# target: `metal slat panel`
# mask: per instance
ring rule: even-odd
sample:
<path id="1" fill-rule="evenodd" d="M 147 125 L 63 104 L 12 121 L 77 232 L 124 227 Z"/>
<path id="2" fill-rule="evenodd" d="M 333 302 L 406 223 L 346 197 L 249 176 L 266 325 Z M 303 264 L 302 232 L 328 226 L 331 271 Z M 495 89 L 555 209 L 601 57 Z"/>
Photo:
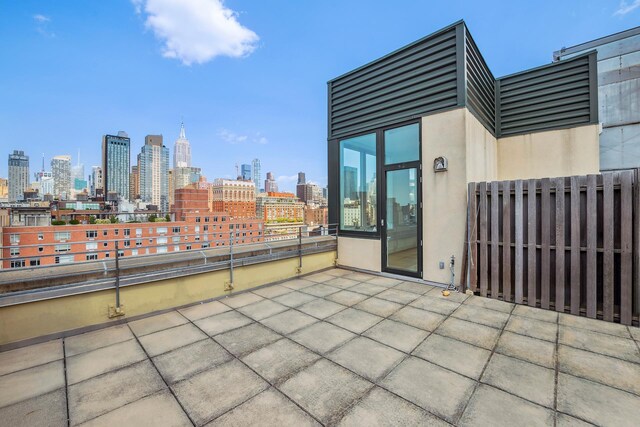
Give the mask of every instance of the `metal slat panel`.
<path id="1" fill-rule="evenodd" d="M 442 32 L 437 33 L 334 80 L 329 84 L 329 136 L 333 138 L 371 129 L 433 111 L 454 107 L 458 102 L 456 64 L 457 44 L 456 27 L 464 24 L 460 23 Z"/>
<path id="2" fill-rule="evenodd" d="M 466 93 L 466 104 L 469 110 L 494 136 L 496 132 L 495 126 L 496 122 L 495 87 L 495 79 L 478 49 L 470 34 L 467 32 L 465 37 L 466 71 L 467 88 Z"/>
<path id="3" fill-rule="evenodd" d="M 498 136 L 513 135 L 594 123 L 593 101 L 597 94 L 590 85 L 590 75 L 594 72 L 591 57 L 595 52 L 577 57 L 499 79 L 498 112 L 500 126 L 497 130 Z"/>

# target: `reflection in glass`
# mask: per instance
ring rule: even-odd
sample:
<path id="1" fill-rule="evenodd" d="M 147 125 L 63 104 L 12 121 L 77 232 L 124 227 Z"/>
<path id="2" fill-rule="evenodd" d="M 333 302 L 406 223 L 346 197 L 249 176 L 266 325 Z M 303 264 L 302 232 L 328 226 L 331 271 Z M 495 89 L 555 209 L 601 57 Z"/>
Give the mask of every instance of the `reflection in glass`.
<path id="1" fill-rule="evenodd" d="M 386 251 L 386 267 L 390 269 L 399 270 L 417 273 L 418 269 L 418 211 L 417 207 L 418 193 L 418 179 L 417 168 L 388 171 L 386 175 L 386 234 L 387 238 Z"/>
<path id="2" fill-rule="evenodd" d="M 376 191 L 376 134 L 370 134 L 340 141 L 340 230 L 348 230 L 370 232 L 375 232 L 377 227 L 376 208 L 377 204 Z"/>
<path id="3" fill-rule="evenodd" d="M 385 165 L 414 161 L 418 161 L 420 157 L 419 151 L 420 147 L 419 130 L 419 123 L 409 125 L 387 130 L 384 132 L 385 150 Z"/>

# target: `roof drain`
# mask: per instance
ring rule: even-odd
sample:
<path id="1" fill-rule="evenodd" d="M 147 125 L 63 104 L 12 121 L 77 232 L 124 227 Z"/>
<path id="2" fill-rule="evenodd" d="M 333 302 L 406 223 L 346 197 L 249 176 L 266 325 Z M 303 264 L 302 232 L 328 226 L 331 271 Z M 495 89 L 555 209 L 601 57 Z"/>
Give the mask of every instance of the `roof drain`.
<path id="1" fill-rule="evenodd" d="M 450 259 L 450 264 L 449 262 L 450 267 L 451 277 L 450 282 L 447 286 L 442 292 L 442 295 L 446 297 L 450 295 L 450 291 L 456 291 L 458 290 L 456 286 L 455 285 L 455 270 L 454 272 L 455 264 L 455 258 L 453 254 Z"/>

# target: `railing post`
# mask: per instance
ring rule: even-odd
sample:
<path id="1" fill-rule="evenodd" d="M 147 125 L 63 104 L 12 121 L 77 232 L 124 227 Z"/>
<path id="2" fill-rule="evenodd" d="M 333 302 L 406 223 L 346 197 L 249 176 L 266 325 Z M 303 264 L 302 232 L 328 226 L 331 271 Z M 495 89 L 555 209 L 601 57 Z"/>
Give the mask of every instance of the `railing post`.
<path id="1" fill-rule="evenodd" d="M 119 249 L 118 240 L 115 243 L 115 279 L 116 301 L 115 306 L 109 306 L 108 313 L 108 317 L 110 318 L 123 316 L 125 313 L 124 308 L 120 303 L 120 281 L 119 258 Z"/>
<path id="2" fill-rule="evenodd" d="M 297 273 L 300 274 L 302 271 L 302 226 L 300 226 L 298 230 L 298 247 L 299 265 L 297 269 Z"/>
<path id="3" fill-rule="evenodd" d="M 230 230 L 229 242 L 230 254 L 230 278 L 229 282 L 225 283 L 224 291 L 229 291 L 233 290 L 234 286 L 234 273 L 233 268 L 234 270 L 233 248 L 233 230 Z"/>

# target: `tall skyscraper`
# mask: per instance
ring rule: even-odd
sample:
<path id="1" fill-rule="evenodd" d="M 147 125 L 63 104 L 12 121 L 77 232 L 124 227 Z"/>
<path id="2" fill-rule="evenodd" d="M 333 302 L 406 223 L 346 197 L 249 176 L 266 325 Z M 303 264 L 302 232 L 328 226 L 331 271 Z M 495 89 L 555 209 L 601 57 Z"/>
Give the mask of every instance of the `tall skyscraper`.
<path id="1" fill-rule="evenodd" d="M 143 202 L 151 203 L 159 207 L 162 212 L 169 212 L 169 196 L 168 192 L 169 188 L 168 178 L 169 162 L 169 149 L 163 145 L 163 139 L 162 135 L 147 135 L 145 138 L 145 143 L 138 158 L 138 169 L 140 184 L 140 196 Z"/>
<path id="2" fill-rule="evenodd" d="M 92 172 L 90 176 L 90 192 L 93 197 L 95 197 L 99 194 L 103 194 L 103 177 L 102 168 L 99 166 L 92 166 Z"/>
<path id="3" fill-rule="evenodd" d="M 174 152 L 174 161 L 173 165 L 174 169 L 181 167 L 191 167 L 191 153 L 190 144 L 186 136 L 185 132 L 184 123 L 181 123 L 181 128 L 179 138 L 175 141 Z"/>
<path id="4" fill-rule="evenodd" d="M 67 155 L 59 155 L 52 158 L 51 163 L 51 169 L 54 185 L 53 195 L 63 200 L 67 200 L 71 198 L 72 181 L 71 176 L 71 156 Z"/>
<path id="5" fill-rule="evenodd" d="M 14 150 L 13 154 L 9 154 L 8 161 L 8 188 L 8 198 L 9 202 L 24 201 L 24 192 L 29 186 L 29 157 L 21 150 Z"/>
<path id="6" fill-rule="evenodd" d="M 140 195 L 140 181 L 139 166 L 137 165 L 132 165 L 131 169 L 130 180 L 130 201 L 135 201 Z M 140 163 L 140 153 L 138 156 L 138 164 Z"/>
<path id="7" fill-rule="evenodd" d="M 262 187 L 261 176 L 261 167 L 260 160 L 256 158 L 252 162 L 252 178 L 255 184 L 255 188 L 256 194 L 260 192 Z"/>
<path id="8" fill-rule="evenodd" d="M 306 203 L 308 201 L 305 197 L 305 193 L 306 177 L 304 172 L 299 172 L 298 175 L 298 179 L 296 187 L 296 196 L 301 200 Z"/>
<path id="9" fill-rule="evenodd" d="M 348 198 L 352 201 L 358 200 L 358 186 L 357 175 L 358 171 L 357 168 L 349 166 L 344 166 L 344 170 L 343 174 L 344 178 L 343 190 L 344 192 L 342 197 Z"/>
<path id="10" fill-rule="evenodd" d="M 265 182 L 265 192 L 269 193 L 270 192 L 278 192 L 278 186 L 276 181 L 274 177 L 273 176 L 272 172 L 267 172 L 267 174 Z"/>
<path id="11" fill-rule="evenodd" d="M 242 164 L 241 167 L 241 175 L 242 179 L 248 181 L 248 180 L 252 180 L 251 167 L 251 165 L 247 164 Z"/>
<path id="12" fill-rule="evenodd" d="M 130 168 L 130 139 L 126 132 L 121 131 L 116 135 L 104 135 L 102 143 L 102 165 L 105 200 L 111 191 L 116 193 L 125 200 L 129 200 Z"/>

